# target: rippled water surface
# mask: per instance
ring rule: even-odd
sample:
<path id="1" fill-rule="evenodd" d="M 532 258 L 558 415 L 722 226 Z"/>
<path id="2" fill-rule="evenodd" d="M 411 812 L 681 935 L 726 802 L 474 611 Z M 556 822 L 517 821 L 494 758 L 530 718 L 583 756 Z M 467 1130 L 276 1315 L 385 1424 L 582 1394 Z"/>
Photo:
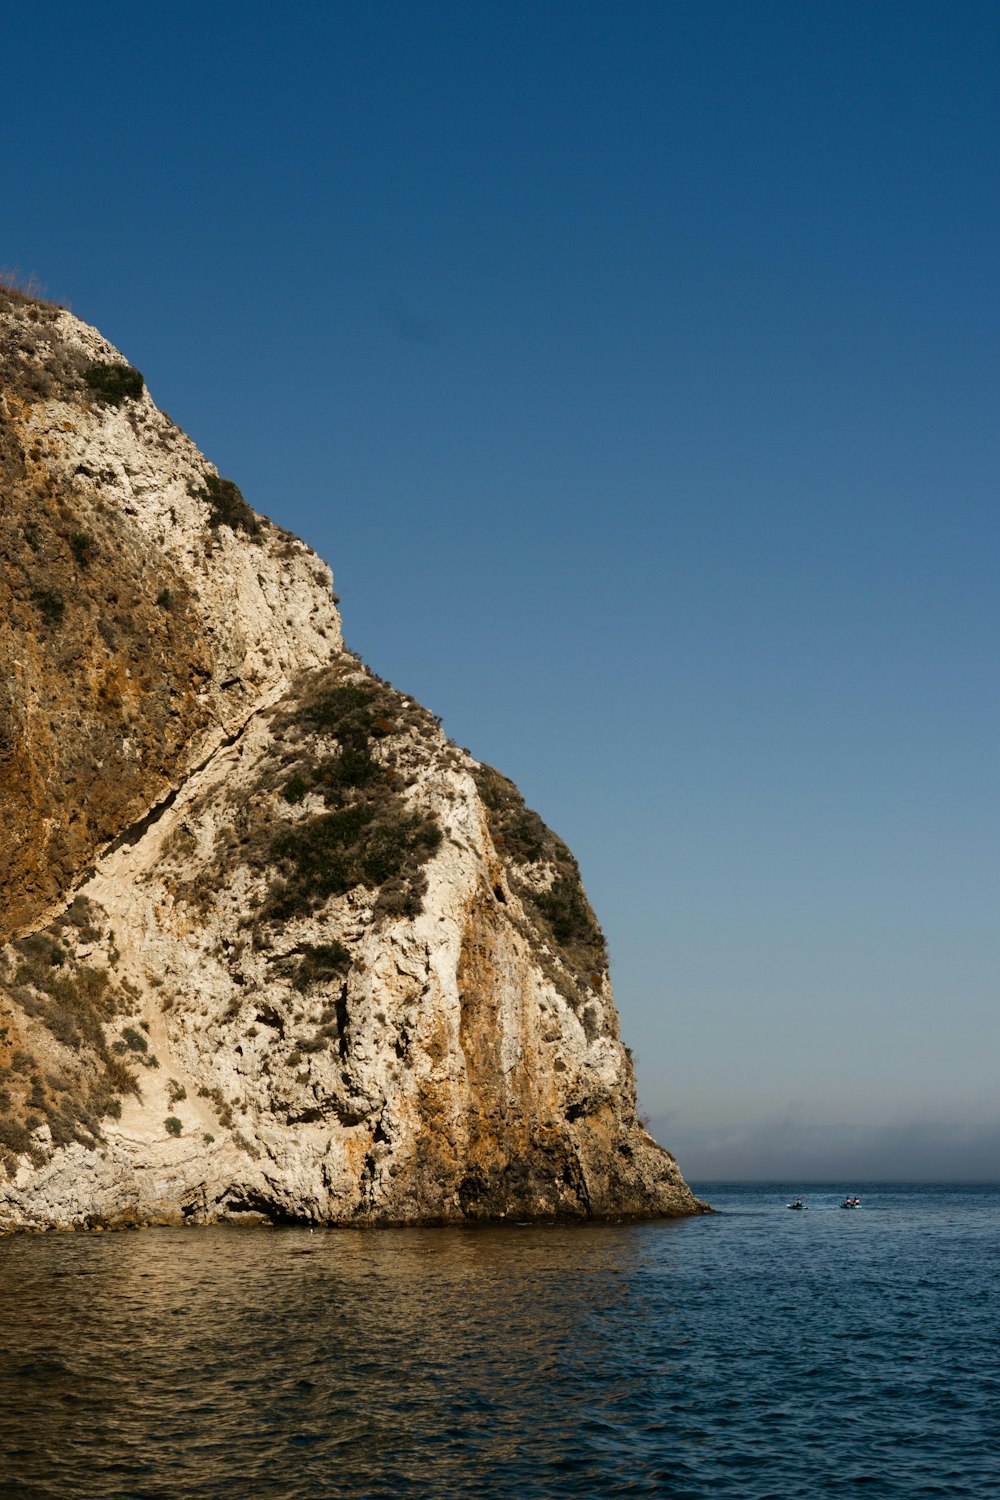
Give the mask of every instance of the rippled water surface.
<path id="1" fill-rule="evenodd" d="M 860 1211 L 842 1212 L 832 1188 L 805 1191 L 808 1213 L 788 1213 L 786 1186 L 700 1186 L 721 1212 L 708 1219 L 650 1225 L 365 1232 L 227 1229 L 8 1238 L 0 1242 L 0 1496 L 100 1500 L 214 1500 L 219 1497 L 331 1500 L 337 1497 L 839 1496 L 1000 1496 L 1000 1189 L 868 1188 Z"/>

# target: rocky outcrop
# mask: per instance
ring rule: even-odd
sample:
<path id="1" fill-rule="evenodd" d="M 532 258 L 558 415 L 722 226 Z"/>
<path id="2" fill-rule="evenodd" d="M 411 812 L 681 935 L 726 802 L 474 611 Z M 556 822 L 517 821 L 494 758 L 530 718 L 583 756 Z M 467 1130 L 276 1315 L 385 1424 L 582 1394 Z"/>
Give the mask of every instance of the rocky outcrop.
<path id="1" fill-rule="evenodd" d="M 152 402 L 140 377 L 100 335 L 62 310 L 0 290 L 0 872 L 0 1227 L 265 1219 L 363 1223 L 453 1222 L 507 1217 L 683 1214 L 699 1211 L 672 1158 L 637 1125 L 632 1067 L 619 1038 L 603 940 L 571 855 L 502 776 L 449 743 L 433 716 L 369 672 L 343 645 L 329 570 L 304 544 L 253 512 Z"/>

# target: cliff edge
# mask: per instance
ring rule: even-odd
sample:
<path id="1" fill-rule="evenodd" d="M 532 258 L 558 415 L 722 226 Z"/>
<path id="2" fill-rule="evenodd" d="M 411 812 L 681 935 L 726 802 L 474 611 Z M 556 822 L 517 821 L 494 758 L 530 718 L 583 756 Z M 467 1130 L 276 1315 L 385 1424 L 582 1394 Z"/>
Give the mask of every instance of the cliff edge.
<path id="1" fill-rule="evenodd" d="M 633 1070 L 619 1037 L 604 942 L 571 854 L 501 774 L 449 743 L 436 719 L 345 651 L 330 571 L 301 541 L 256 513 L 152 402 L 141 376 L 96 331 L 54 306 L 0 287 L 0 1229 L 213 1221 L 379 1223 L 459 1222 L 499 1218 L 681 1215 L 701 1211 L 672 1158 L 636 1122 Z"/>

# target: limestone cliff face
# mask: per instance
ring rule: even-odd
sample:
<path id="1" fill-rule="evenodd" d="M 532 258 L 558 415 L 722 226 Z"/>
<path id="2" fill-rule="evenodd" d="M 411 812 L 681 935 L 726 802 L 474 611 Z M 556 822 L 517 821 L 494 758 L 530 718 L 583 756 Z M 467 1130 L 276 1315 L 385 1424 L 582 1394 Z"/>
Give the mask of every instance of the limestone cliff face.
<path id="1" fill-rule="evenodd" d="M 0 289 L 0 1227 L 259 1219 L 363 1223 L 461 1221 L 500 1217 L 645 1215 L 699 1211 L 673 1160 L 636 1122 L 632 1067 L 619 1039 L 603 941 L 570 854 L 501 775 L 450 744 L 431 715 L 372 674 L 344 648 L 329 570 L 304 544 L 254 513 L 154 404 L 116 349 L 66 312 Z"/>

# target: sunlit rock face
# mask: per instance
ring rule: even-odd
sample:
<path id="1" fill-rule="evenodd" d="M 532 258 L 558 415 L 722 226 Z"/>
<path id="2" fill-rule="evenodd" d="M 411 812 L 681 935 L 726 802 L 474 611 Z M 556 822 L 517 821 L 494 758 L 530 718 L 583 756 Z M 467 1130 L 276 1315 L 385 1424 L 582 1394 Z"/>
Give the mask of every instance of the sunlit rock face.
<path id="1" fill-rule="evenodd" d="M 448 742 L 434 716 L 374 676 L 343 645 L 330 571 L 303 543 L 255 513 L 152 402 L 140 377 L 100 335 L 62 310 L 0 288 L 0 1228 L 220 1220 L 403 1223 L 561 1216 L 577 1218 L 698 1212 L 674 1161 L 636 1122 L 633 1070 L 619 1037 L 604 944 L 571 855 L 501 775 Z"/>

